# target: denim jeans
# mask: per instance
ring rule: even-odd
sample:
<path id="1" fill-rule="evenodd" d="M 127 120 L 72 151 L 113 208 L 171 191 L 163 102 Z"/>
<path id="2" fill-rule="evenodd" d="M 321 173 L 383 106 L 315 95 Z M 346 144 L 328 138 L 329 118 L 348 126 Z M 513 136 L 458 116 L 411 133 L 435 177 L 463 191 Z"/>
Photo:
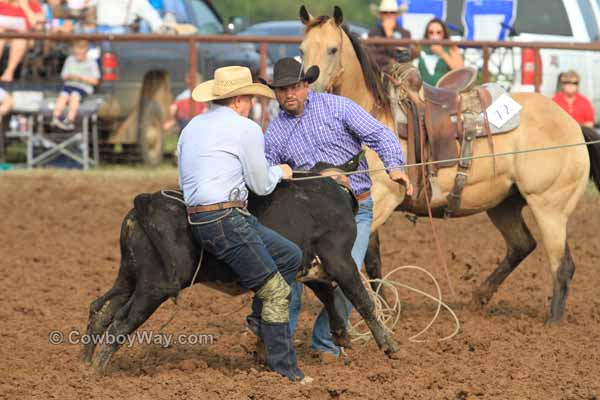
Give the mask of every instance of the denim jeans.
<path id="1" fill-rule="evenodd" d="M 241 286 L 256 291 L 278 271 L 289 285 L 294 279 L 302 259 L 302 252 L 298 246 L 272 230 L 260 224 L 255 217 L 237 209 L 230 209 L 219 211 L 193 214 L 190 218 L 192 232 L 195 239 L 205 250 L 229 265 L 239 277 Z M 288 323 L 268 323 L 261 320 L 262 303 L 255 295 L 252 307 L 252 314 L 249 318 L 253 324 L 252 328 L 264 341 L 267 351 L 267 363 L 272 369 L 293 380 L 302 379 L 304 376 L 297 366 L 296 354 L 292 342 Z"/>
<path id="2" fill-rule="evenodd" d="M 229 265 L 240 278 L 240 286 L 256 290 L 269 278 L 279 271 L 289 285 L 293 281 L 302 260 L 302 252 L 297 245 L 270 229 L 260 224 L 254 216 L 241 212 L 237 208 L 219 211 L 199 213 L 194 214 L 190 217 L 192 230 L 195 239 L 205 250 Z M 203 225 L 194 225 L 198 223 Z"/>
<path id="3" fill-rule="evenodd" d="M 358 203 L 359 209 L 355 219 L 357 227 L 357 236 L 352 249 L 352 257 L 360 271 L 367 251 L 373 217 L 373 199 L 370 197 Z M 317 350 L 324 351 L 339 355 L 339 347 L 334 344 L 332 340 L 329 322 L 329 315 L 323 307 L 316 320 L 313 328 L 312 343 L 312 347 Z M 300 282 L 295 282 L 292 286 L 292 292 L 290 304 L 290 327 L 292 334 L 294 333 L 301 306 L 301 298 L 303 286 Z M 334 292 L 336 308 L 338 312 L 347 323 L 353 305 L 346 298 L 339 287 Z"/>

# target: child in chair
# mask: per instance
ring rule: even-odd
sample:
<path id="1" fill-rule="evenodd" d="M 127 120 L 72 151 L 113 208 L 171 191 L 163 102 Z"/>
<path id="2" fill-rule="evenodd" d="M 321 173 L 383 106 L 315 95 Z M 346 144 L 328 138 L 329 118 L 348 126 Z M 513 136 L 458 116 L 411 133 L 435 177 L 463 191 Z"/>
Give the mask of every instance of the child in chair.
<path id="1" fill-rule="evenodd" d="M 97 62 L 87 56 L 88 46 L 88 42 L 84 40 L 78 40 L 73 43 L 72 54 L 66 60 L 61 73 L 64 84 L 60 94 L 56 102 L 51 123 L 52 126 L 56 126 L 64 130 L 74 130 L 74 123 L 81 101 L 88 95 L 92 94 L 95 86 L 99 83 L 100 73 Z M 68 112 L 66 117 L 62 122 L 60 118 L 68 105 Z"/>

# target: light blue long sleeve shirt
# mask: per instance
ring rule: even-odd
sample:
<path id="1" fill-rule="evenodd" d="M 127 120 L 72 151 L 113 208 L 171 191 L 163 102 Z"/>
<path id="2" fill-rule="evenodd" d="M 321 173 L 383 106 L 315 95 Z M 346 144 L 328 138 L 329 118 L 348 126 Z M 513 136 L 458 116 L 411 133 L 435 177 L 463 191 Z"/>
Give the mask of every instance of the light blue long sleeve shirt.
<path id="1" fill-rule="evenodd" d="M 187 206 L 205 205 L 235 200 L 247 200 L 247 187 L 258 195 L 266 195 L 272 193 L 282 176 L 282 170 L 277 166 L 269 167 L 265 155 L 265 146 L 263 133 L 259 125 L 247 118 L 241 116 L 230 108 L 213 104 L 208 112 L 195 117 L 183 130 L 178 142 L 179 161 L 178 165 L 180 186 L 184 194 L 184 199 Z"/>

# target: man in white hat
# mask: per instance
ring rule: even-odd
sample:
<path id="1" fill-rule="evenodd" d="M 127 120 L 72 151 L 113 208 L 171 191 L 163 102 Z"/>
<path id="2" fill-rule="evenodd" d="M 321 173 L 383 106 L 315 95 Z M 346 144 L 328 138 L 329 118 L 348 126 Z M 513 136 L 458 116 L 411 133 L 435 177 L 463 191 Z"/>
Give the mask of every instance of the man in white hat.
<path id="1" fill-rule="evenodd" d="M 369 37 L 380 37 L 394 39 L 407 39 L 411 38 L 411 32 L 399 26 L 397 21 L 400 14 L 406 11 L 406 4 L 399 6 L 396 0 L 382 0 L 379 6 L 371 4 L 371 11 L 380 18 L 374 27 L 369 31 Z M 383 45 L 372 45 L 373 55 L 378 66 L 383 70 L 387 68 L 390 62 L 396 62 L 398 47 L 387 46 Z"/>
<path id="2" fill-rule="evenodd" d="M 293 173 L 287 164 L 269 166 L 265 157 L 263 132 L 256 123 L 247 118 L 252 107 L 252 96 L 275 97 L 270 87 L 253 82 L 250 70 L 245 67 L 232 66 L 216 69 L 214 79 L 197 85 L 192 94 L 193 101 L 212 102 L 209 111 L 193 118 L 183 130 L 178 143 L 179 159 L 179 182 L 182 189 L 194 238 L 205 250 L 228 264 L 239 277 L 239 285 L 252 290 L 256 293 L 252 306 L 253 312 L 260 316 L 260 323 L 255 328 L 265 345 L 267 366 L 292 380 L 304 380 L 304 374 L 298 367 L 290 332 L 288 307 L 291 284 L 301 263 L 302 253 L 297 245 L 259 223 L 246 209 L 247 187 L 258 195 L 269 195 L 281 179 L 289 179 Z"/>

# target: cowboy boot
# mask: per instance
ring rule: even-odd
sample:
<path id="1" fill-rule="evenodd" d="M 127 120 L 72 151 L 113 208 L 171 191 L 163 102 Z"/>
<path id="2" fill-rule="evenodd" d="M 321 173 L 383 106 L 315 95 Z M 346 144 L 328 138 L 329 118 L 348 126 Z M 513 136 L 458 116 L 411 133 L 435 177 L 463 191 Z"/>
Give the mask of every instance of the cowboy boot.
<path id="1" fill-rule="evenodd" d="M 261 336 L 265 346 L 266 354 L 266 363 L 269 368 L 285 376 L 294 381 L 299 381 L 305 378 L 304 374 L 297 365 L 296 355 L 291 338 L 289 323 L 268 323 L 261 320 L 260 329 Z"/>

